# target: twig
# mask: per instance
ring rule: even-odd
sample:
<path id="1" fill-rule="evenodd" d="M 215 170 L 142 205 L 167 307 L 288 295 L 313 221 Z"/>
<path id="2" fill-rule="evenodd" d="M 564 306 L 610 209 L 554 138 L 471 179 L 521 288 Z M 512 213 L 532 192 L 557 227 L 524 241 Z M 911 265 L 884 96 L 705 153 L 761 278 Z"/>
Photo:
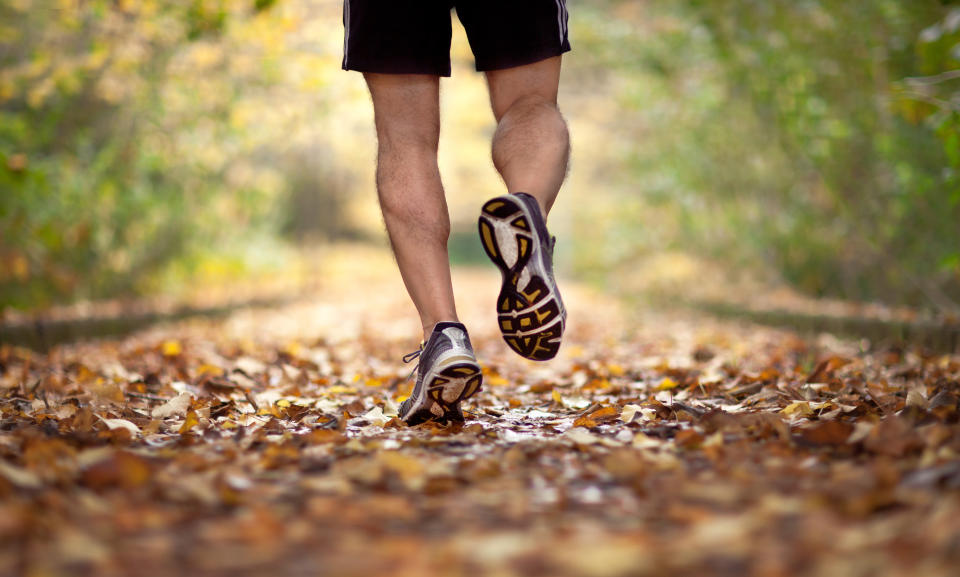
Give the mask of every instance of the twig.
<path id="1" fill-rule="evenodd" d="M 585 409 L 575 414 L 579 417 L 584 416 L 590 414 L 595 411 L 600 409 L 603 406 L 599 403 L 594 402 L 589 406 Z"/>
<path id="2" fill-rule="evenodd" d="M 254 408 L 255 412 L 259 412 L 259 407 L 258 405 L 252 396 L 249 390 L 244 388 L 241 388 L 246 399 L 252 406 Z"/>
<path id="3" fill-rule="evenodd" d="M 903 93 L 902 97 L 906 99 L 911 99 L 930 104 L 944 110 L 958 110 L 960 107 L 956 106 L 948 101 L 915 91 L 909 91 Z"/>
<path id="4" fill-rule="evenodd" d="M 947 71 L 936 75 L 913 77 L 905 77 L 902 82 L 912 85 L 927 86 L 940 83 L 951 80 L 960 79 L 960 69 Z"/>
<path id="5" fill-rule="evenodd" d="M 149 400 L 159 402 L 167 402 L 169 399 L 155 395 L 135 392 L 131 391 L 124 392 L 127 396 Z"/>

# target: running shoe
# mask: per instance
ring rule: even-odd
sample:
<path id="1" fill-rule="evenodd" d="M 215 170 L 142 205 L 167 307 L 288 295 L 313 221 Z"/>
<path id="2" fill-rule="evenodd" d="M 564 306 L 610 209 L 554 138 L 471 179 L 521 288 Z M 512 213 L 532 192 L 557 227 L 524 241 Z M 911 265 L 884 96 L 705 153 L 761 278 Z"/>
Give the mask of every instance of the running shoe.
<path id="1" fill-rule="evenodd" d="M 465 326 L 454 322 L 441 322 L 435 326 L 427 342 L 421 344 L 420 349 L 403 357 L 405 363 L 419 357 L 416 383 L 411 396 L 402 403 L 399 409 L 400 419 L 409 425 L 415 425 L 432 419 L 442 423 L 464 420 L 460 406 L 460 402 L 481 390 L 482 377 L 481 370 L 477 362 Z"/>
<path id="2" fill-rule="evenodd" d="M 524 192 L 497 197 L 484 204 L 479 220 L 479 232 L 484 249 L 489 257 L 502 273 L 502 286 L 497 302 L 498 322 L 503 338 L 510 348 L 527 359 L 542 361 L 551 359 L 557 354 L 565 326 L 566 312 L 554 278 L 552 261 L 555 239 L 549 235 L 536 198 Z"/>

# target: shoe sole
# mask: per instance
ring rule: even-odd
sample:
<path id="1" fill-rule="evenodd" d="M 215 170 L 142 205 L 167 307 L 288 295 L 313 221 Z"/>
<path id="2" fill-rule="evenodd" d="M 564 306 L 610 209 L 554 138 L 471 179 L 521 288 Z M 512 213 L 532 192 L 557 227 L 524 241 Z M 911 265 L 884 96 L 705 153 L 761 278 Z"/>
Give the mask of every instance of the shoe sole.
<path id="1" fill-rule="evenodd" d="M 419 402 L 414 401 L 412 408 L 400 419 L 409 425 L 415 425 L 432 420 L 444 423 L 463 420 L 459 405 L 462 401 L 471 397 L 481 390 L 482 374 L 479 365 L 475 362 L 467 360 L 450 360 L 433 374 L 426 377 L 426 382 Z"/>
<path id="2" fill-rule="evenodd" d="M 525 205 L 507 195 L 495 198 L 484 204 L 478 224 L 483 248 L 490 259 L 501 271 L 503 282 L 497 302 L 498 324 L 504 340 L 511 349 L 527 359 L 542 361 L 554 358 L 559 350 L 564 324 L 562 302 L 556 286 L 551 289 L 547 281 L 547 273 L 543 264 L 540 245 L 535 239 L 530 215 Z M 522 291 L 518 285 L 526 267 L 531 278 Z"/>

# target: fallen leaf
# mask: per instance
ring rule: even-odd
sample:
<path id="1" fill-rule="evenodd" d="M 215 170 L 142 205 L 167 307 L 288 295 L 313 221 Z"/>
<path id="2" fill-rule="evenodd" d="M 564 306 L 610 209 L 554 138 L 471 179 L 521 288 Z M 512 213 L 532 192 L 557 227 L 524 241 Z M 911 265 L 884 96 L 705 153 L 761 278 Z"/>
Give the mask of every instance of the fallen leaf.
<path id="1" fill-rule="evenodd" d="M 184 421 L 181 426 L 178 430 L 178 433 L 182 435 L 188 432 L 194 428 L 199 422 L 198 416 L 194 410 L 189 410 L 186 415 Z"/>
<path id="2" fill-rule="evenodd" d="M 183 351 L 182 346 L 180 342 L 176 340 L 169 340 L 162 343 L 161 350 L 162 354 L 166 357 L 172 357 L 181 355 Z"/>
<path id="3" fill-rule="evenodd" d="M 671 390 L 679 386 L 679 383 L 668 377 L 664 378 L 654 390 L 659 391 Z"/>
<path id="4" fill-rule="evenodd" d="M 801 440 L 809 444 L 816 445 L 829 445 L 836 446 L 846 444 L 854 430 L 854 426 L 849 423 L 837 421 L 821 421 L 810 426 L 801 428 L 796 431 Z"/>
<path id="5" fill-rule="evenodd" d="M 611 406 L 606 406 L 590 413 L 587 417 L 598 422 L 605 422 L 615 420 L 619 414 L 618 408 Z"/>
<path id="6" fill-rule="evenodd" d="M 142 486 L 151 478 L 151 467 L 145 459 L 134 454 L 124 451 L 116 451 L 105 458 L 97 461 L 85 469 L 82 474 L 83 483 L 89 487 L 99 489 L 116 486 L 130 489 Z"/>
<path id="7" fill-rule="evenodd" d="M 386 423 L 390 421 L 391 417 L 386 416 L 383 410 L 380 406 L 375 406 L 360 417 L 367 421 L 372 425 L 383 427 Z"/>
<path id="8" fill-rule="evenodd" d="M 580 427 L 591 428 L 597 426 L 597 422 L 592 419 L 588 416 L 583 416 L 576 419 L 573 424 L 574 427 Z"/>
<path id="9" fill-rule="evenodd" d="M 111 430 L 122 429 L 129 431 L 132 436 L 136 436 L 141 432 L 138 426 L 129 420 L 117 418 L 111 419 L 100 417 L 101 421 Z"/>
<path id="10" fill-rule="evenodd" d="M 811 407 L 809 402 L 805 401 L 794 401 L 779 411 L 783 414 L 790 416 L 800 416 L 804 417 L 813 415 L 814 411 Z"/>
<path id="11" fill-rule="evenodd" d="M 155 408 L 151 412 L 151 417 L 160 419 L 173 416 L 184 416 L 191 405 L 192 397 L 190 393 L 184 392 Z"/>
<path id="12" fill-rule="evenodd" d="M 628 424 L 634 421 L 637 417 L 637 416 L 643 414 L 640 412 L 644 409 L 639 405 L 632 404 L 628 404 L 623 407 L 620 416 L 620 418 L 623 422 Z"/>
<path id="13" fill-rule="evenodd" d="M 42 484 L 41 479 L 35 474 L 27 470 L 12 465 L 0 460 L 0 477 L 2 477 L 16 487 L 22 489 L 34 489 L 39 488 Z"/>
<path id="14" fill-rule="evenodd" d="M 575 427 L 568 430 L 564 435 L 568 439 L 578 445 L 591 445 L 599 442 L 601 440 L 585 428 Z"/>

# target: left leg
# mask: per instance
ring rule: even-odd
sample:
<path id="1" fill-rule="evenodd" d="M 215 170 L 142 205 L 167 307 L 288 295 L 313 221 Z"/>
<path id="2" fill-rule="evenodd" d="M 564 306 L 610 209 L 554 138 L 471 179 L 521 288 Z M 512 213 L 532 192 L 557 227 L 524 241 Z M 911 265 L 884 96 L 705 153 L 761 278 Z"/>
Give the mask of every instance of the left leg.
<path id="1" fill-rule="evenodd" d="M 404 357 L 405 362 L 419 357 L 414 388 L 398 409 L 400 418 L 410 425 L 434 418 L 442 421 L 463 420 L 460 402 L 479 391 L 483 377 L 464 326 L 457 322 L 447 249 L 450 224 L 437 162 L 439 131 L 439 77 L 449 75 L 450 7 L 448 0 L 344 0 L 344 69 L 363 71 L 372 99 L 378 143 L 376 180 L 381 209 L 396 260 L 406 287 L 420 315 L 424 340 L 419 350 Z"/>
<path id="2" fill-rule="evenodd" d="M 549 360 L 557 354 L 565 325 L 566 313 L 553 274 L 553 240 L 546 227 L 546 217 L 564 179 L 569 155 L 569 141 L 567 129 L 556 103 L 560 68 L 560 56 L 555 56 L 534 63 L 487 72 L 493 110 L 498 122 L 492 145 L 492 156 L 510 194 L 492 199 L 482 209 L 479 225 L 482 244 L 489 257 L 501 270 L 503 282 L 497 305 L 498 322 L 505 341 L 517 353 L 531 360 Z"/>
<path id="3" fill-rule="evenodd" d="M 380 74 L 366 73 L 365 77 L 372 97 L 378 141 L 378 153 L 376 179 L 380 203 L 392 248 L 406 288 L 418 311 L 426 342 L 437 322 L 457 320 L 450 274 L 447 247 L 450 226 L 448 212 L 437 162 L 437 151 L 440 127 L 439 110 L 439 77 L 432 75 Z"/>

